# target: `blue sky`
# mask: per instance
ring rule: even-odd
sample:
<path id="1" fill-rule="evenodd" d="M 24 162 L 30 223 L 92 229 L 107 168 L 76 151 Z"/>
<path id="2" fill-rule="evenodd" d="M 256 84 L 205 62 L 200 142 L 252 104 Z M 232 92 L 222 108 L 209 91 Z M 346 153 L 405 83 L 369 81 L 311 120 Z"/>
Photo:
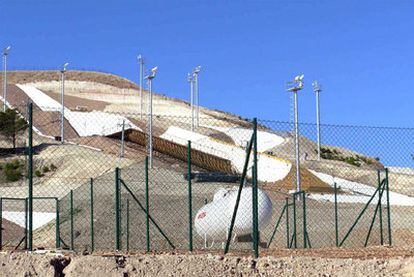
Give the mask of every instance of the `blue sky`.
<path id="1" fill-rule="evenodd" d="M 387 126 L 412 126 L 414 96 L 411 82 L 414 66 L 413 1 L 185 1 L 7 1 L 1 0 L 0 5 L 0 48 L 10 44 L 14 47 L 9 57 L 10 67 L 16 69 L 50 69 L 57 68 L 66 61 L 70 61 L 70 68 L 98 70 L 115 73 L 136 81 L 138 74 L 137 54 L 141 53 L 146 57 L 149 66 L 159 65 L 159 73 L 154 84 L 154 90 L 174 97 L 189 99 L 189 90 L 185 74 L 197 65 L 201 65 L 200 85 L 201 103 L 208 107 L 224 110 L 248 117 L 282 120 L 289 120 L 289 95 L 284 90 L 285 82 L 299 73 L 305 73 L 305 89 L 300 93 L 300 121 L 315 122 L 315 101 L 311 86 L 312 80 L 318 79 L 324 88 L 322 95 L 322 121 L 326 123 Z"/>

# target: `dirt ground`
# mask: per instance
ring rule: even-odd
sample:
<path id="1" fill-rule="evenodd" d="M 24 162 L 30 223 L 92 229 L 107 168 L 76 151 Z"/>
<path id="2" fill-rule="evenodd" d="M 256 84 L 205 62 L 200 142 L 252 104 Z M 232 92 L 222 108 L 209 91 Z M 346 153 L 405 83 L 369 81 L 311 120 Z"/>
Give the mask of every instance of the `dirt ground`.
<path id="1" fill-rule="evenodd" d="M 124 255 L 110 253 L 87 255 L 78 255 L 71 253 L 61 253 L 45 252 L 41 253 L 13 252 L 0 252 L 1 276 L 8 276 L 414 276 L 414 264 L 413 251 L 387 248 L 372 248 L 374 249 L 354 250 L 350 251 L 341 249 L 318 251 L 287 251 L 266 255 L 256 259 L 248 255 L 231 255 L 196 253 L 127 254 Z"/>

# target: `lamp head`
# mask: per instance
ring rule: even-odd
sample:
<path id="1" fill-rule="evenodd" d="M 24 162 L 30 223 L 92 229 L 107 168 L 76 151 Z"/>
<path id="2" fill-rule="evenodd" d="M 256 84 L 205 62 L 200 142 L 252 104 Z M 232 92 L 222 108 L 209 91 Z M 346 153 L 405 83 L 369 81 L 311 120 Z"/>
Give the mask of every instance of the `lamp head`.
<path id="1" fill-rule="evenodd" d="M 9 55 L 8 54 L 11 48 L 11 46 L 6 46 L 8 47 L 4 48 L 3 54 L 5 55 Z"/>

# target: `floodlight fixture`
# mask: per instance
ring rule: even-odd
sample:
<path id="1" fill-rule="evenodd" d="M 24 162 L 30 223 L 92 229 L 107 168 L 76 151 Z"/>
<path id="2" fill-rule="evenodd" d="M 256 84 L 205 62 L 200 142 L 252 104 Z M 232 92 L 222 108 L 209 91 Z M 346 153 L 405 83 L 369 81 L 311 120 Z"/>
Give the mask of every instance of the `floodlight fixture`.
<path id="1" fill-rule="evenodd" d="M 4 56 L 8 55 L 9 51 L 11 50 L 11 46 L 6 46 L 8 47 L 4 48 L 3 53 L 3 55 L 6 55 Z"/>
<path id="2" fill-rule="evenodd" d="M 312 84 L 314 92 L 320 92 L 322 91 L 322 87 L 317 81 L 313 81 Z"/>

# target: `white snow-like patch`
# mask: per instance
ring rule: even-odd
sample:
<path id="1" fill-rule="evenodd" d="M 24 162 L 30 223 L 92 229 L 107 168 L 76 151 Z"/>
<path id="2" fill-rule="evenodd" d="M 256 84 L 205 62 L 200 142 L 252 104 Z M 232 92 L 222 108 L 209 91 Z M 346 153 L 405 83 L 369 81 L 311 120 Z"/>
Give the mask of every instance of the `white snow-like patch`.
<path id="1" fill-rule="evenodd" d="M 192 148 L 213 155 L 230 160 L 237 172 L 242 173 L 246 155 L 246 151 L 241 147 L 220 142 L 209 137 L 195 132 L 190 131 L 174 126 L 170 126 L 165 133 L 161 135 L 161 138 L 169 140 L 182 145 L 187 145 L 189 139 L 192 143 Z M 258 179 L 261 181 L 270 182 L 274 182 L 285 178 L 291 169 L 291 164 L 287 161 L 264 154 L 258 153 Z M 249 162 L 249 167 L 248 176 L 251 176 L 251 167 L 253 163 L 252 157 Z"/>
<path id="2" fill-rule="evenodd" d="M 237 146 L 245 147 L 248 140 L 250 140 L 254 130 L 240 127 L 222 127 L 210 125 L 206 125 L 204 126 L 224 133 L 233 139 Z M 264 152 L 273 148 L 283 143 L 286 140 L 282 137 L 270 132 L 263 131 L 257 130 L 257 136 L 258 152 Z"/>
<path id="3" fill-rule="evenodd" d="M 125 130 L 130 129 L 130 128 L 140 130 L 140 129 L 127 119 L 121 115 L 111 114 L 99 111 L 85 112 L 72 111 L 68 108 L 64 108 L 64 116 L 79 135 L 80 136 L 89 136 L 98 135 L 105 136 L 122 131 L 122 125 L 125 120 Z M 23 90 L 42 111 L 56 111 L 60 112 L 62 105 L 38 89 L 32 86 L 24 85 L 16 85 Z"/>
<path id="4" fill-rule="evenodd" d="M 337 194 L 337 201 L 340 203 L 367 203 L 376 190 L 376 188 L 368 185 L 363 184 L 332 176 L 327 174 L 309 170 L 313 174 L 326 183 L 334 187 L 334 183 L 336 183 L 338 188 L 349 194 Z M 390 201 L 390 205 L 401 206 L 414 206 L 414 198 L 406 195 L 390 191 L 389 194 Z M 315 194 L 311 193 L 309 197 L 316 200 L 334 202 L 334 194 Z M 371 202 L 371 204 L 377 204 L 379 197 L 377 193 Z M 387 202 L 386 201 L 385 190 L 382 199 L 383 203 Z"/>
<path id="5" fill-rule="evenodd" d="M 33 212 L 33 228 L 34 230 L 39 228 L 43 226 L 56 218 L 56 214 L 54 213 L 42 212 Z M 25 216 L 26 216 L 25 212 L 17 212 L 3 211 L 2 213 L 2 217 L 7 220 L 13 222 L 18 225 L 24 228 L 25 228 Z"/>

